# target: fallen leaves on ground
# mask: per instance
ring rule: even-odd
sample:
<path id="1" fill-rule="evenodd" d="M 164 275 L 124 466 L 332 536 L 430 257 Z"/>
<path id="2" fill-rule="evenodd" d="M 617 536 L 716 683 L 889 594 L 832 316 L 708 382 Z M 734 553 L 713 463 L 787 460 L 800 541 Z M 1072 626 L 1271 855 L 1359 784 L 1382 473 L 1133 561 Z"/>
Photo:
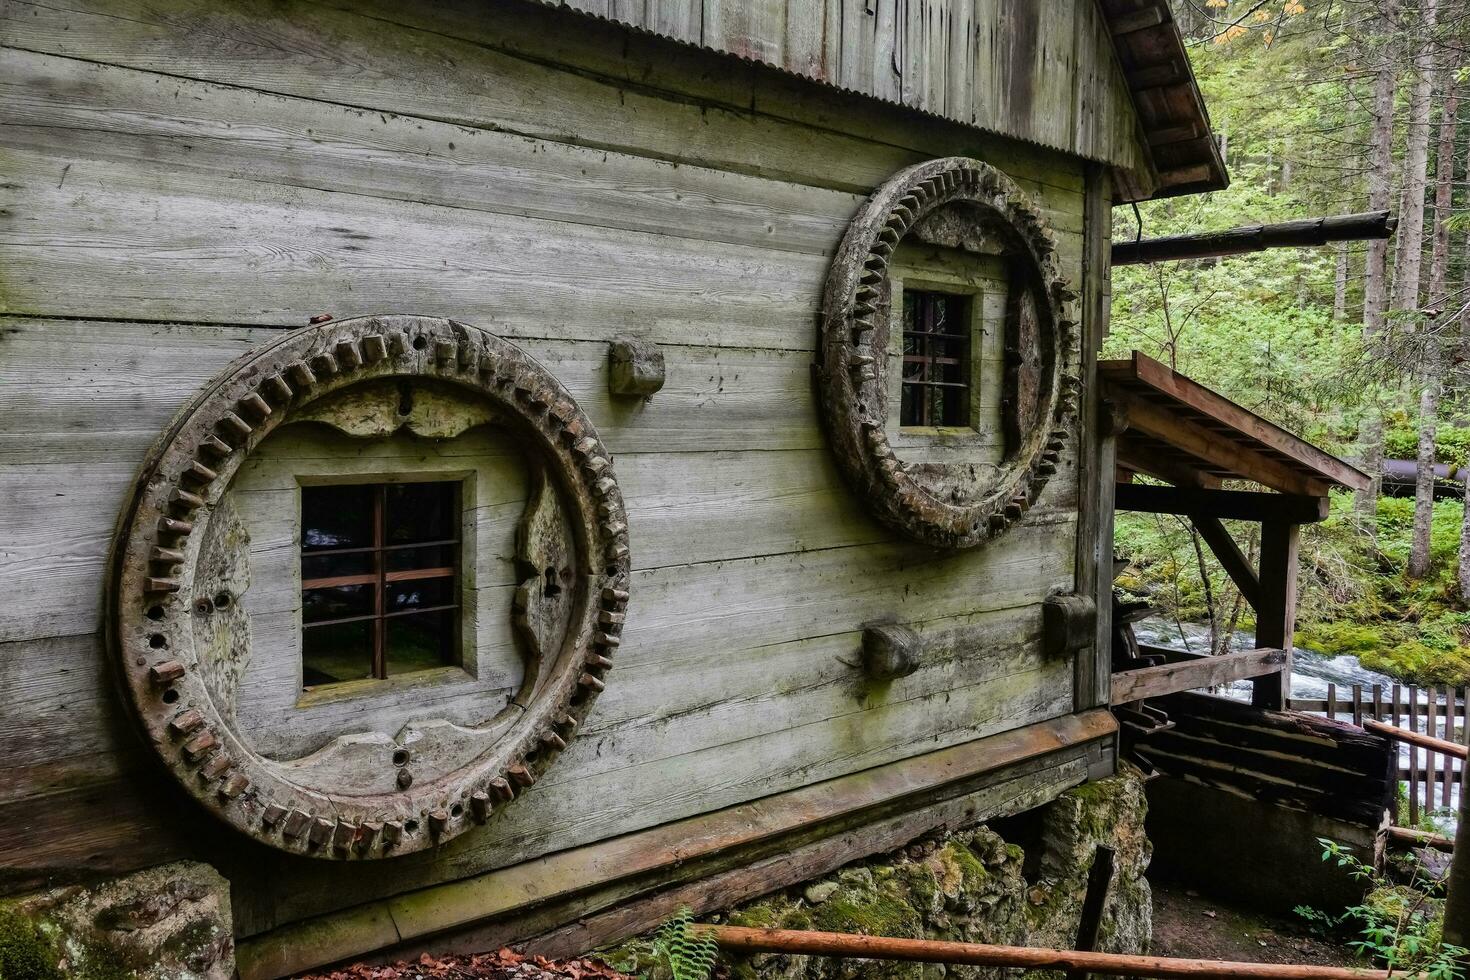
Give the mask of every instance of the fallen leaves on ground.
<path id="1" fill-rule="evenodd" d="M 358 963 L 327 972 L 301 975 L 299 980 L 464 980 L 469 977 L 475 980 L 627 980 L 626 976 L 596 960 L 582 959 L 554 961 L 541 956 L 525 956 L 506 947 L 496 951 L 476 954 L 435 956 L 425 952 L 417 960 L 383 964 Z"/>

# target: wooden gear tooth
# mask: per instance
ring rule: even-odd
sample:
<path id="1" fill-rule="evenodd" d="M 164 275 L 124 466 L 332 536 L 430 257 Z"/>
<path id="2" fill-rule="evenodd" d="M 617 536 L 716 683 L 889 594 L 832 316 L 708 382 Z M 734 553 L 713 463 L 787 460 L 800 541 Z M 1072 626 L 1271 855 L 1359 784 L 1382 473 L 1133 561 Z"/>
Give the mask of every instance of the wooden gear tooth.
<path id="1" fill-rule="evenodd" d="M 203 507 L 205 503 L 203 499 L 196 494 L 176 486 L 169 494 L 169 503 L 176 508 L 188 512 Z"/>
<path id="2" fill-rule="evenodd" d="M 218 477 L 217 471 L 197 460 L 193 460 L 183 472 L 182 476 L 204 486 L 213 483 Z"/>
<path id="3" fill-rule="evenodd" d="M 180 588 L 179 580 L 167 577 L 149 577 L 144 580 L 144 592 L 150 594 L 161 594 L 178 592 Z"/>
<path id="4" fill-rule="evenodd" d="M 199 772 L 200 777 L 208 781 L 212 781 L 218 778 L 233 767 L 233 761 L 223 751 L 209 757 L 207 761 L 200 767 Z"/>
<path id="5" fill-rule="evenodd" d="M 308 834 L 308 840 L 311 845 L 320 847 L 328 842 L 335 830 L 335 821 L 322 817 L 312 819 Z"/>
<path id="6" fill-rule="evenodd" d="M 606 671 L 613 666 L 613 661 L 609 658 L 600 654 L 594 653 L 588 656 L 585 662 L 588 667 Z"/>
<path id="7" fill-rule="evenodd" d="M 438 339 L 433 342 L 433 358 L 435 363 L 442 367 L 451 363 L 457 363 L 458 355 L 457 345 L 453 341 Z"/>
<path id="8" fill-rule="evenodd" d="M 185 559 L 185 553 L 179 549 L 169 548 L 161 546 L 155 546 L 150 553 L 150 561 L 162 565 L 172 565 L 182 563 Z"/>
<path id="9" fill-rule="evenodd" d="M 451 817 L 447 811 L 441 809 L 437 809 L 428 813 L 427 817 L 430 830 L 433 835 L 437 836 L 443 834 L 447 828 Z"/>
<path id="10" fill-rule="evenodd" d="M 262 824 L 267 828 L 273 828 L 278 825 L 285 816 L 288 811 L 279 804 L 271 803 L 265 806 L 262 811 L 261 818 Z"/>
<path id="11" fill-rule="evenodd" d="M 578 680 L 578 686 L 586 690 L 599 693 L 605 689 L 605 683 L 594 675 L 587 673 L 583 673 Z"/>
<path id="12" fill-rule="evenodd" d="M 333 846 L 341 850 L 349 849 L 355 841 L 358 831 L 358 827 L 350 821 L 339 819 L 334 830 L 332 840 Z"/>
<path id="13" fill-rule="evenodd" d="M 543 747 L 551 751 L 559 752 L 565 749 L 567 744 L 563 738 L 553 731 L 548 731 L 541 736 L 540 741 Z"/>
<path id="14" fill-rule="evenodd" d="M 371 850 L 377 841 L 385 826 L 384 821 L 369 820 L 362 823 L 359 829 L 355 845 L 359 852 L 366 852 Z"/>
<path id="15" fill-rule="evenodd" d="M 621 638 L 616 635 L 608 633 L 604 631 L 598 631 L 594 637 L 594 643 L 599 647 L 614 649 L 618 648 L 621 644 Z"/>
<path id="16" fill-rule="evenodd" d="M 192 733 L 204 724 L 204 717 L 198 710 L 190 708 L 180 712 L 173 717 L 168 724 L 168 728 L 171 734 L 178 737 Z"/>
<path id="17" fill-rule="evenodd" d="M 508 780 L 503 777 L 497 776 L 489 781 L 487 785 L 496 798 L 504 801 L 508 801 L 514 798 L 515 792 Z"/>
<path id="18" fill-rule="evenodd" d="M 233 447 L 213 434 L 207 434 L 201 439 L 200 446 L 201 450 L 218 459 L 226 457 L 233 451 Z"/>
<path id="19" fill-rule="evenodd" d="M 383 821 L 382 836 L 385 848 L 393 846 L 402 840 L 405 829 L 405 821 L 394 819 Z"/>
<path id="20" fill-rule="evenodd" d="M 177 661 L 170 660 L 162 662 L 151 667 L 149 671 L 150 680 L 156 685 L 168 685 L 182 677 L 185 672 L 184 666 Z"/>
<path id="21" fill-rule="evenodd" d="M 401 331 L 392 331 L 388 334 L 387 341 L 388 350 L 391 357 L 400 357 L 404 355 L 408 349 L 406 337 Z"/>
<path id="22" fill-rule="evenodd" d="M 364 336 L 361 342 L 361 348 L 364 360 L 368 363 L 375 363 L 384 360 L 388 357 L 388 348 L 384 337 L 378 333 Z"/>
<path id="23" fill-rule="evenodd" d="M 322 352 L 311 357 L 309 361 L 312 373 L 319 378 L 330 377 L 338 372 L 338 366 L 334 357 L 330 353 Z"/>
<path id="24" fill-rule="evenodd" d="M 203 757 L 218 747 L 219 743 L 217 736 L 210 730 L 204 729 L 184 743 L 182 747 L 182 753 L 187 761 L 193 763 L 200 761 Z"/>
<path id="25" fill-rule="evenodd" d="M 350 340 L 344 340 L 337 343 L 333 349 L 335 358 L 342 371 L 349 371 L 357 368 L 363 363 L 361 355 L 356 344 Z"/>
<path id="26" fill-rule="evenodd" d="M 482 823 L 488 820 L 492 810 L 492 806 L 489 794 L 483 790 L 477 790 L 471 794 L 470 799 L 471 813 L 475 820 Z"/>
<path id="27" fill-rule="evenodd" d="M 307 389 L 316 384 L 317 379 L 308 365 L 304 362 L 293 362 L 285 367 L 285 374 L 298 389 Z"/>
<path id="28" fill-rule="evenodd" d="M 267 377 L 261 384 L 261 389 L 269 400 L 276 406 L 283 407 L 293 398 L 294 392 L 285 378 L 280 374 L 274 374 Z"/>
<path id="29" fill-rule="evenodd" d="M 217 429 L 224 435 L 239 440 L 244 440 L 254 431 L 253 427 L 234 412 L 225 412 L 216 424 Z"/>
<path id="30" fill-rule="evenodd" d="M 311 823 L 311 819 L 309 814 L 299 809 L 293 809 L 286 816 L 283 822 L 282 829 L 283 835 L 288 838 L 301 838 Z"/>
<path id="31" fill-rule="evenodd" d="M 604 602 L 617 604 L 620 605 L 628 602 L 630 597 L 628 591 L 609 587 L 602 590 L 601 596 Z"/>
<path id="32" fill-rule="evenodd" d="M 534 775 L 526 766 L 519 764 L 508 767 L 506 771 L 511 780 L 517 785 L 524 788 L 533 785 L 536 780 Z"/>
<path id="33" fill-rule="evenodd" d="M 251 392 L 240 399 L 237 403 L 237 415 L 243 417 L 247 415 L 258 421 L 263 421 L 271 415 L 273 410 L 267 401 L 258 392 Z"/>
<path id="34" fill-rule="evenodd" d="M 166 517 L 161 517 L 158 523 L 158 531 L 160 535 L 170 537 L 185 537 L 192 533 L 194 526 L 190 521 L 182 520 Z"/>

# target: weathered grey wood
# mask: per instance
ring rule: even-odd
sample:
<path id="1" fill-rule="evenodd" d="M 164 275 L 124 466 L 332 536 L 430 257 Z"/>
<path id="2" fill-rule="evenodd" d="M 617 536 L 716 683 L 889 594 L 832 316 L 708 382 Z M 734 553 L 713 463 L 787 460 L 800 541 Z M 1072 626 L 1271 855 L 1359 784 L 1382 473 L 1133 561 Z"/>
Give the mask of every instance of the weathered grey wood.
<path id="1" fill-rule="evenodd" d="M 1274 520 L 1293 523 L 1313 523 L 1327 519 L 1329 506 L 1329 498 L 1251 491 L 1194 488 L 1131 483 L 1119 485 L 1115 491 L 1118 508 L 1138 512 L 1209 516 L 1218 519 L 1247 520 L 1251 521 Z"/>
<path id="2" fill-rule="evenodd" d="M 64 11 L 18 0 L 7 0 L 6 34 L 11 44 L 35 51 L 72 56 L 354 107 L 378 109 L 474 128 L 493 128 L 521 135 L 864 192 L 894 170 L 920 159 L 912 150 L 860 140 L 834 131 L 750 113 L 751 94 L 748 85 L 730 108 L 662 99 L 641 85 L 630 88 L 503 53 L 515 31 L 509 20 L 487 17 L 482 7 L 427 14 L 384 2 L 378 10 L 317 7 L 286 13 L 254 0 L 191 8 L 176 3 L 165 15 L 140 0 L 99 0 Z M 169 28 L 179 18 L 207 15 L 212 31 L 185 36 Z M 331 38 L 333 57 L 321 58 L 323 38 Z M 358 66 L 391 64 L 401 70 L 362 69 Z M 397 30 L 384 30 L 384 20 L 400 24 Z M 487 32 L 495 37 L 491 45 L 480 41 Z M 410 64 L 423 71 L 401 71 Z"/>
<path id="3" fill-rule="evenodd" d="M 817 787 L 802 788 L 752 804 L 559 854 L 533 865 L 520 865 L 437 888 L 412 902 L 389 900 L 379 910 L 396 925 L 383 931 L 379 919 L 360 910 L 263 935 L 242 945 L 242 971 L 244 976 L 272 976 L 341 956 L 334 949 L 357 949 L 425 936 L 450 927 L 472 927 L 453 939 L 435 938 L 464 949 L 474 942 L 484 947 L 528 936 L 525 923 L 474 928 L 477 921 L 497 921 L 522 909 L 556 901 L 575 903 L 544 920 L 553 926 L 649 891 L 647 872 L 673 862 L 668 876 L 702 891 L 729 888 L 734 876 L 767 877 L 769 860 L 788 861 L 808 875 L 909 839 L 939 824 L 960 825 L 980 818 L 1013 812 L 1051 797 L 1080 779 L 1085 769 L 1080 756 L 1098 743 L 1081 744 L 1108 731 L 1096 715 L 1081 719 L 1065 719 L 946 750 Z M 334 938 L 357 933 L 355 944 L 325 949 L 304 949 L 301 938 L 320 935 L 326 921 Z M 1044 761 L 1031 754 L 1039 744 L 1057 744 L 1059 736 L 1078 744 Z"/>
<path id="4" fill-rule="evenodd" d="M 1256 649 L 1194 659 L 1152 667 L 1116 672 L 1112 675 L 1112 705 L 1121 705 L 1144 699 L 1221 685 L 1243 679 L 1257 679 L 1280 672 L 1288 662 L 1288 653 L 1278 649 Z"/>
<path id="5" fill-rule="evenodd" d="M 1299 525 L 1268 521 L 1261 525 L 1260 602 L 1257 606 L 1256 643 L 1261 646 L 1287 650 L 1287 659 L 1281 672 L 1256 681 L 1253 685 L 1252 701 L 1255 706 L 1279 710 L 1285 707 L 1290 695 L 1291 652 L 1293 645 L 1296 617 Z"/>

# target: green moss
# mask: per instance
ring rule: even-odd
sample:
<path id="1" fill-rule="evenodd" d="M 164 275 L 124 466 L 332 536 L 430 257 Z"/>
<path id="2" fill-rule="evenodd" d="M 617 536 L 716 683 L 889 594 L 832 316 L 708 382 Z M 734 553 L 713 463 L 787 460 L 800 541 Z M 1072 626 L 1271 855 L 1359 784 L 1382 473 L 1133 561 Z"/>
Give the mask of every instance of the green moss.
<path id="1" fill-rule="evenodd" d="M 0 908 L 0 977 L 4 980 L 59 980 L 63 975 L 58 966 L 59 954 L 55 943 L 36 921 L 11 908 Z"/>
<path id="2" fill-rule="evenodd" d="M 966 891 L 976 893 L 984 891 L 992 875 L 979 858 L 969 847 L 952 843 L 946 850 L 950 858 L 957 865 L 962 877 L 964 887 Z"/>
<path id="3" fill-rule="evenodd" d="M 911 905 L 893 896 L 882 894 L 867 896 L 856 896 L 851 893 L 840 892 L 813 911 L 812 918 L 814 928 L 825 931 L 845 932 L 881 936 L 906 937 L 922 937 L 922 924 L 917 910 Z"/>

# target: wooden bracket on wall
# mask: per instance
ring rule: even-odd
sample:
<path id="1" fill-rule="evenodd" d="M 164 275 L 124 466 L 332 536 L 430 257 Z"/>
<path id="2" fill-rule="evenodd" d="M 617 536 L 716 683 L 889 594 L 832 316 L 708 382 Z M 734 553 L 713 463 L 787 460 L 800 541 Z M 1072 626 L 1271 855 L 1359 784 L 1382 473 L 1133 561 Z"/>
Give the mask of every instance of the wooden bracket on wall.
<path id="1" fill-rule="evenodd" d="M 1091 596 L 1074 593 L 1059 593 L 1047 596 L 1043 603 L 1043 646 L 1046 657 L 1061 658 L 1094 643 L 1097 618 L 1097 605 Z"/>

